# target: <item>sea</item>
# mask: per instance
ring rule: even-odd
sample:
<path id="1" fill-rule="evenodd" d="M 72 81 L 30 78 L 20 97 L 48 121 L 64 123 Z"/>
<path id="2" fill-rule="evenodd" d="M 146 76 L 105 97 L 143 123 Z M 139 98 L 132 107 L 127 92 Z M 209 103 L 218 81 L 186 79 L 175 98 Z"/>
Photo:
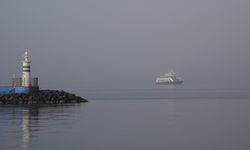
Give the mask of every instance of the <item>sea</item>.
<path id="1" fill-rule="evenodd" d="M 88 99 L 88 103 L 56 105 L 42 105 L 38 106 L 34 105 L 18 106 L 4 105 L 0 106 L 0 149 L 3 150 L 107 150 L 250 150 L 250 87 L 232 84 L 212 84 L 184 83 L 181 85 L 153 85 L 134 86 L 122 88 L 89 88 L 82 86 L 66 88 L 65 89 Z"/>

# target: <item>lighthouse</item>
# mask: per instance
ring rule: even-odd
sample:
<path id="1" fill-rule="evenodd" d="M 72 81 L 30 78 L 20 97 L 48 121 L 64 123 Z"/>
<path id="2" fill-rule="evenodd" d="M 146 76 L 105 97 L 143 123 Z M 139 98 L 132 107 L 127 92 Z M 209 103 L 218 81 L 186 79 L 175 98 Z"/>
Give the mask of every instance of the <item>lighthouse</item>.
<path id="1" fill-rule="evenodd" d="M 31 61 L 29 59 L 29 50 L 27 49 L 26 48 L 22 63 L 22 86 L 25 87 L 30 87 L 31 83 L 30 85 L 30 67 L 31 69 L 30 65 Z"/>

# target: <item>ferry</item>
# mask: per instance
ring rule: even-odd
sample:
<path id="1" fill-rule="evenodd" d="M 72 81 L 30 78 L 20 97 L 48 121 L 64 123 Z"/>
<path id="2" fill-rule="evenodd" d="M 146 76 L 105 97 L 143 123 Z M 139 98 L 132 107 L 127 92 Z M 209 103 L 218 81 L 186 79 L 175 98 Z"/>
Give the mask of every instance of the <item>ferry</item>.
<path id="1" fill-rule="evenodd" d="M 162 76 L 157 78 L 156 80 L 156 84 L 181 84 L 185 81 L 180 77 L 178 77 L 176 73 L 172 70 L 170 72 L 165 74 Z"/>

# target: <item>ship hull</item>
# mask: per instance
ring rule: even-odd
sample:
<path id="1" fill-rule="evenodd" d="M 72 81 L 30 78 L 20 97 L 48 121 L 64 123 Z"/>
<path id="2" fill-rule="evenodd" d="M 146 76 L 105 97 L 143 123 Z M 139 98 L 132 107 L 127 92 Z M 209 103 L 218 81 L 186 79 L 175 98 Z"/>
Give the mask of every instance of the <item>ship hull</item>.
<path id="1" fill-rule="evenodd" d="M 166 81 L 167 82 L 156 82 L 156 84 L 163 85 L 178 85 L 183 83 L 183 81 L 170 82 Z"/>

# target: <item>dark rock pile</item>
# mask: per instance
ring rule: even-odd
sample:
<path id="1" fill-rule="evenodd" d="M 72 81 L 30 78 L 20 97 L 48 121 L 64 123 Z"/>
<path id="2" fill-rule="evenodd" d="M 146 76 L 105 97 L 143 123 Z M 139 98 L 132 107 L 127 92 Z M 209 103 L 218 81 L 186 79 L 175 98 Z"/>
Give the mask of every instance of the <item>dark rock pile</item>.
<path id="1" fill-rule="evenodd" d="M 88 102 L 87 100 L 79 96 L 77 96 L 74 94 L 68 93 L 64 91 L 52 90 L 40 90 L 40 91 L 28 94 L 18 94 L 4 95 L 0 95 L 0 104 L 58 104 L 71 103 L 75 103 Z"/>

